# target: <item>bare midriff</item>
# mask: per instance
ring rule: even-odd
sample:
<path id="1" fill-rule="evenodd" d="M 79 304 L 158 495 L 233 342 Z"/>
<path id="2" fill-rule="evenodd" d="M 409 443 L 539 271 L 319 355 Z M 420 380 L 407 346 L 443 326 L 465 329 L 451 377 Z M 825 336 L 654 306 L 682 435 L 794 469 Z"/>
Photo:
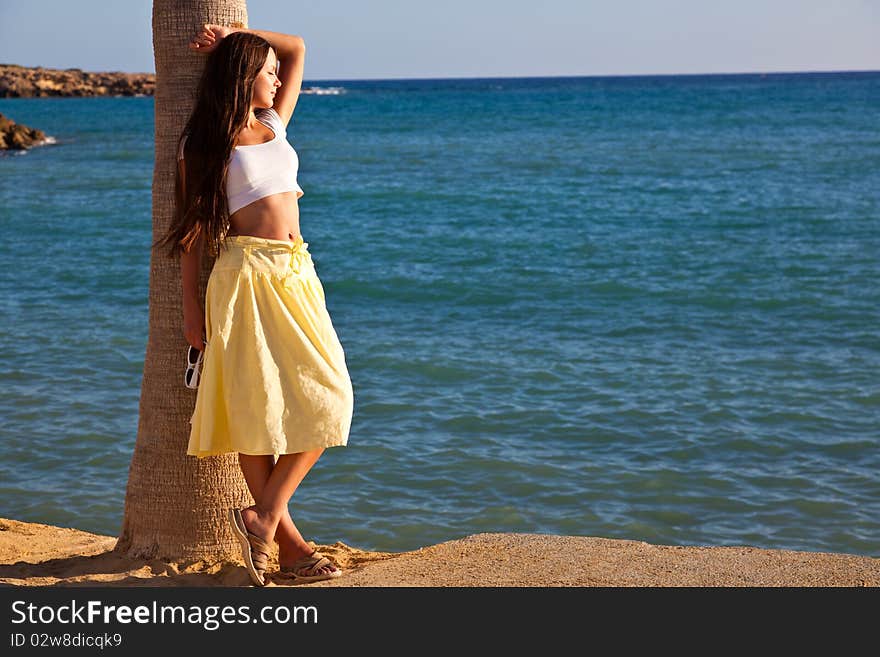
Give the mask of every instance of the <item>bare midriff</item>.
<path id="1" fill-rule="evenodd" d="M 269 195 L 239 209 L 229 217 L 230 225 L 227 235 L 247 235 L 270 239 L 294 241 L 300 235 L 299 224 L 299 214 L 297 192 L 292 191 Z"/>

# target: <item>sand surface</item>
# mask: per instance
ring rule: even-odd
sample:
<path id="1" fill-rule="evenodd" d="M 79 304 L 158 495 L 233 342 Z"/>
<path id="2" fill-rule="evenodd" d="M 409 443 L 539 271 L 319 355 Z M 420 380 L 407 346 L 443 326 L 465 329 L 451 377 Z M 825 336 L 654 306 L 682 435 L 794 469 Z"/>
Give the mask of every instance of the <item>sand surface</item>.
<path id="1" fill-rule="evenodd" d="M 568 586 L 880 586 L 880 559 L 844 554 L 761 549 L 752 547 L 687 547 L 654 545 L 643 542 L 589 537 L 519 534 L 485 533 L 401 553 L 368 552 L 340 543 L 316 546 L 344 569 L 344 575 L 335 580 L 302 585 L 315 587 L 336 586 L 402 587 L 441 586 Z M 134 560 L 114 551 L 117 538 L 46 525 L 0 518 L 0 586 L 250 586 L 248 575 L 240 562 L 168 562 L 157 560 Z M 291 586 L 291 581 L 271 572 L 277 568 L 277 562 L 270 570 L 270 586 Z"/>

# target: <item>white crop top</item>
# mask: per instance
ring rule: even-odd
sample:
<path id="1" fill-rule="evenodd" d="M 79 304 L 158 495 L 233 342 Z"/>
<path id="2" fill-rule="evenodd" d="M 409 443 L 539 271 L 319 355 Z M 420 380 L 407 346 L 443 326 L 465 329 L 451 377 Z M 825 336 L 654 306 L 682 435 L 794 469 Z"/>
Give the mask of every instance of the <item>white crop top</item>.
<path id="1" fill-rule="evenodd" d="M 297 181 L 299 161 L 296 152 L 286 139 L 286 130 L 282 120 L 274 108 L 261 108 L 253 110 L 257 119 L 269 127 L 275 135 L 273 139 L 264 143 L 235 146 L 231 155 L 227 172 L 226 187 L 228 210 L 230 215 L 239 209 L 269 195 L 291 191 L 297 192 L 297 198 L 301 197 L 304 193 Z M 178 155 L 178 159 L 184 159 L 183 148 L 187 137 L 183 138 Z"/>

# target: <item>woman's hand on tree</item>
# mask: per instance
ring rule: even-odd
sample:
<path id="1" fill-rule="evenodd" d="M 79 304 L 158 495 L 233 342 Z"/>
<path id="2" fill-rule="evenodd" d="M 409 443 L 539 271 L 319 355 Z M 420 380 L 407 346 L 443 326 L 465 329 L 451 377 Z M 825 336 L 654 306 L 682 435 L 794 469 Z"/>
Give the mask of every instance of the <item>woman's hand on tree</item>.
<path id="1" fill-rule="evenodd" d="M 201 29 L 197 32 L 189 42 L 188 47 L 191 50 L 207 54 L 214 50 L 221 40 L 235 30 L 233 28 L 210 24 L 204 24 Z"/>

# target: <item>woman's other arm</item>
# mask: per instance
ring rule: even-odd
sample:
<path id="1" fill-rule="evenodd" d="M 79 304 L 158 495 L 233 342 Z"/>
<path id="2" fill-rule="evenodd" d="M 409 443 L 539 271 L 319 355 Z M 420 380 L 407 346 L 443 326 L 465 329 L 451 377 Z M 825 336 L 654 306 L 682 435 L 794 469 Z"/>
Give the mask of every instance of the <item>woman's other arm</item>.
<path id="1" fill-rule="evenodd" d="M 204 243 L 204 237 L 200 235 L 190 250 L 182 253 L 180 257 L 184 322 L 184 334 L 189 344 L 201 350 L 204 349 L 203 337 L 204 333 L 204 312 L 199 297 L 199 279 Z M 185 185 L 185 159 L 178 160 L 179 173 L 182 185 Z"/>
<path id="2" fill-rule="evenodd" d="M 199 298 L 199 278 L 203 247 L 203 239 L 200 235 L 195 245 L 190 250 L 181 255 L 181 273 L 183 298 L 184 334 L 188 343 L 200 350 L 204 350 L 204 310 Z"/>

